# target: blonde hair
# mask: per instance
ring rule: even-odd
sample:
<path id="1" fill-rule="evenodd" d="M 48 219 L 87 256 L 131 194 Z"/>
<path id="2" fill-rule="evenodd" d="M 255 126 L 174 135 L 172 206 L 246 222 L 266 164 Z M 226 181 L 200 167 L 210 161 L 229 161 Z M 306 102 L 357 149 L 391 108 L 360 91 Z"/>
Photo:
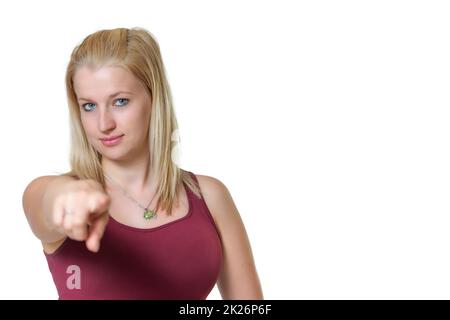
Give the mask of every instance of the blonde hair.
<path id="1" fill-rule="evenodd" d="M 177 191 L 183 181 L 198 197 L 202 195 L 197 182 L 189 171 L 182 170 L 173 160 L 173 150 L 177 142 L 173 140 L 173 136 L 178 130 L 178 125 L 172 101 L 172 97 L 158 43 L 152 34 L 143 28 L 136 27 L 131 29 L 121 28 L 100 30 L 88 36 L 78 45 L 74 49 L 67 67 L 65 80 L 69 107 L 71 144 L 70 149 L 70 171 L 62 174 L 80 179 L 92 179 L 97 181 L 105 187 L 105 179 L 101 164 L 101 155 L 88 141 L 81 122 L 80 112 L 73 84 L 73 76 L 81 66 L 98 67 L 109 65 L 122 67 L 130 72 L 143 83 L 151 99 L 151 110 L 148 136 L 150 155 L 150 172 L 154 172 L 158 187 L 156 193 L 157 205 L 155 210 L 161 208 L 171 215 L 174 201 L 178 198 Z"/>

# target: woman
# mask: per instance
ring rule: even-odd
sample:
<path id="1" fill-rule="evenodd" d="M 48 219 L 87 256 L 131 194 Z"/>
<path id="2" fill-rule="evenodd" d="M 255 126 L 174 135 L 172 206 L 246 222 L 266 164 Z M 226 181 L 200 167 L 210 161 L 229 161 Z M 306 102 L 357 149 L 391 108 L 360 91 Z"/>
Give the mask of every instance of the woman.
<path id="1" fill-rule="evenodd" d="M 119 28 L 94 32 L 73 50 L 66 74 L 66 83 L 71 124 L 71 171 L 59 176 L 44 176 L 33 179 L 23 193 L 23 208 L 33 233 L 40 239 L 60 299 L 205 299 L 216 283 L 223 299 L 264 299 L 245 228 L 231 196 L 224 184 L 213 177 L 198 175 L 182 169 L 173 161 L 177 123 L 158 43 L 149 32 L 141 28 Z"/>

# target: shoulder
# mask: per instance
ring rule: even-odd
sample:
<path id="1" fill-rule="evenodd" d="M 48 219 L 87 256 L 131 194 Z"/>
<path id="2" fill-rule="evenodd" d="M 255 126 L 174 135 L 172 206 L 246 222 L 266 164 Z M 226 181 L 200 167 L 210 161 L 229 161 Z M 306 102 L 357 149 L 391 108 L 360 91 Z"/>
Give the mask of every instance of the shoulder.
<path id="1" fill-rule="evenodd" d="M 206 204 L 217 225 L 221 228 L 228 222 L 230 222 L 230 218 L 234 218 L 239 217 L 239 213 L 229 190 L 227 186 L 219 179 L 209 176 L 196 174 L 199 186 Z"/>
<path id="2" fill-rule="evenodd" d="M 217 195 L 217 193 L 221 193 L 225 192 L 227 188 L 226 187 L 224 183 L 218 179 L 210 176 L 204 175 L 200 175 L 196 174 L 197 179 L 203 194 L 204 193 L 210 195 Z"/>
<path id="3" fill-rule="evenodd" d="M 196 175 L 200 189 L 205 200 L 209 204 L 215 206 L 223 204 L 223 201 L 229 200 L 231 196 L 229 191 L 223 182 L 216 178 L 210 176 L 202 175 Z"/>

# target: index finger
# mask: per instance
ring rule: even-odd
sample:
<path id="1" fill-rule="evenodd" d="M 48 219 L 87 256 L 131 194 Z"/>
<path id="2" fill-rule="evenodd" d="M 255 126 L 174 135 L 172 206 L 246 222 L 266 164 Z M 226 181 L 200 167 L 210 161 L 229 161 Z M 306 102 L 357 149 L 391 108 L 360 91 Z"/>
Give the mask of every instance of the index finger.
<path id="1" fill-rule="evenodd" d="M 103 236 L 107 223 L 109 219 L 109 214 L 106 212 L 101 216 L 94 220 L 93 221 L 90 226 L 88 238 L 86 240 L 86 245 L 89 250 L 93 252 L 98 252 L 100 248 L 100 242 Z"/>

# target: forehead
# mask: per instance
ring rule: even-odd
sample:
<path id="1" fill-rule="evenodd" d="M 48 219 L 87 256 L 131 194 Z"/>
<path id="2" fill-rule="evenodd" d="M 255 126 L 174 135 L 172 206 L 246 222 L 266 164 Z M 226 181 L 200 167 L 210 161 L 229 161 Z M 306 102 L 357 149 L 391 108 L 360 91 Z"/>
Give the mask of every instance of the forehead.
<path id="1" fill-rule="evenodd" d="M 140 91 L 143 87 L 139 80 L 130 72 L 122 67 L 114 66 L 105 66 L 95 69 L 88 66 L 82 66 L 74 73 L 73 80 L 74 89 L 78 97 L 79 96 L 84 96 L 107 95 L 114 92 L 122 90 L 136 92 Z"/>

